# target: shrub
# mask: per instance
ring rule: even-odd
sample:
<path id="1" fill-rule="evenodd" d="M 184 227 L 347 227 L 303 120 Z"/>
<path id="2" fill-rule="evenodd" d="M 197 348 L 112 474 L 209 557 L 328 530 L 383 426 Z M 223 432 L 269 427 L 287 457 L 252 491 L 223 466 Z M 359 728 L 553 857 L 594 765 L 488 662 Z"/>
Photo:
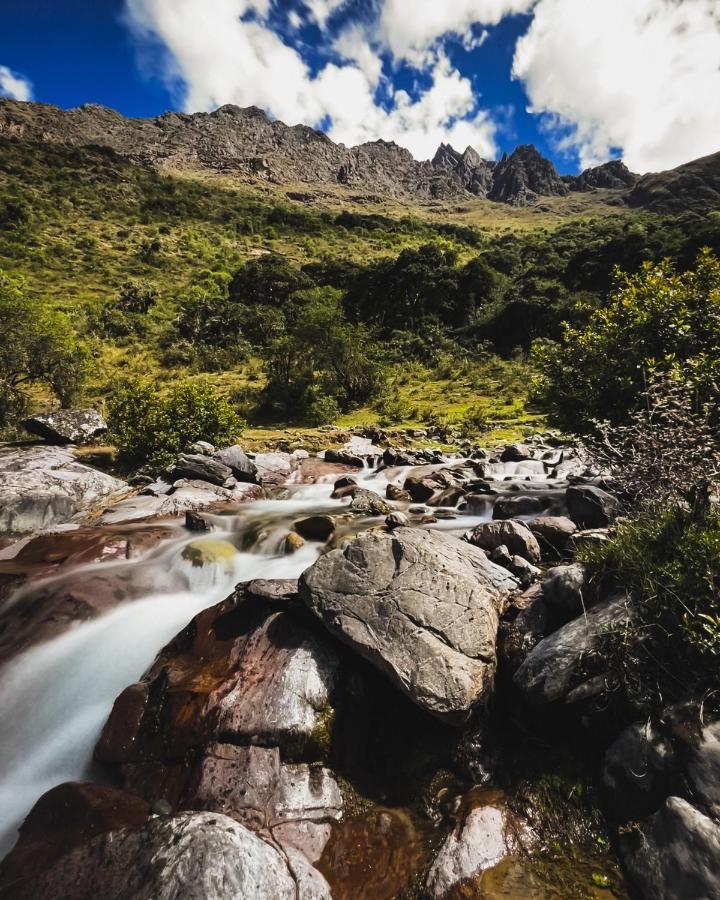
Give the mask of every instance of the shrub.
<path id="1" fill-rule="evenodd" d="M 111 399 L 109 410 L 109 424 L 124 462 L 134 465 L 148 464 L 152 469 L 159 469 L 171 462 L 177 454 L 199 439 L 218 444 L 232 443 L 242 431 L 244 423 L 226 400 L 218 396 L 213 387 L 203 382 L 185 381 L 173 386 L 167 395 L 162 395 L 148 381 L 136 381 L 123 384 Z"/>
<path id="2" fill-rule="evenodd" d="M 314 391 L 311 396 L 307 408 L 307 419 L 309 424 L 317 426 L 331 424 L 340 416 L 340 408 L 335 398 L 320 391 Z"/>
<path id="3" fill-rule="evenodd" d="M 138 280 L 129 280 L 122 284 L 115 298 L 107 302 L 90 316 L 90 328 L 107 337 L 125 337 L 141 335 L 146 331 L 147 315 L 157 302 L 158 294 L 153 284 Z"/>

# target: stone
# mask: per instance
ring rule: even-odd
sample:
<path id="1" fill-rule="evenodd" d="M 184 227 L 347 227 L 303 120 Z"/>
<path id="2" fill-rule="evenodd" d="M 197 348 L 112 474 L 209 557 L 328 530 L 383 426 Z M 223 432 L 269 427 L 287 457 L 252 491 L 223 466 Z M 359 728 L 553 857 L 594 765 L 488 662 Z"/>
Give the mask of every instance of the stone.
<path id="1" fill-rule="evenodd" d="M 354 492 L 358 489 L 358 482 L 353 476 L 342 476 L 334 482 L 334 487 L 331 496 L 332 499 L 340 499 L 346 496 L 353 496 Z"/>
<path id="2" fill-rule="evenodd" d="M 199 440 L 194 443 L 188 448 L 191 453 L 211 456 L 215 451 L 215 446 L 205 440 Z"/>
<path id="3" fill-rule="evenodd" d="M 376 493 L 369 490 L 358 488 L 353 493 L 351 502 L 349 507 L 350 511 L 356 514 L 372 516 L 381 516 L 391 514 L 392 508 Z"/>
<path id="4" fill-rule="evenodd" d="M 305 539 L 315 541 L 326 542 L 332 537 L 335 532 L 335 521 L 333 517 L 328 515 L 314 515 L 296 521 L 293 526 L 294 530 Z"/>
<path id="5" fill-rule="evenodd" d="M 233 445 L 218 450 L 213 454 L 214 459 L 230 469 L 233 476 L 240 482 L 254 483 L 257 482 L 257 467 L 248 457 L 239 445 Z"/>
<path id="6" fill-rule="evenodd" d="M 324 452 L 324 458 L 326 462 L 350 466 L 356 468 L 364 468 L 364 462 L 363 458 L 348 451 L 329 449 Z"/>
<path id="7" fill-rule="evenodd" d="M 286 536 L 283 542 L 282 549 L 285 554 L 293 554 L 302 548 L 305 544 L 304 538 L 291 530 Z"/>
<path id="8" fill-rule="evenodd" d="M 174 466 L 169 470 L 168 475 L 174 483 L 180 479 L 197 480 L 223 487 L 233 476 L 232 470 L 226 465 L 205 455 L 197 454 L 180 454 Z"/>
<path id="9" fill-rule="evenodd" d="M 287 453 L 274 452 L 276 453 L 259 453 L 254 456 L 253 462 L 257 470 L 257 478 L 260 484 L 271 484 L 282 485 L 289 481 L 299 465 L 297 458 Z"/>
<path id="10" fill-rule="evenodd" d="M 536 539 L 527 526 L 523 523 L 512 520 L 499 520 L 492 522 L 480 524 L 465 536 L 469 543 L 484 550 L 491 551 L 502 545 L 506 546 L 510 554 L 521 556 L 533 564 L 541 562 L 541 551 Z"/>
<path id="11" fill-rule="evenodd" d="M 251 897 L 260 900 L 298 900 L 299 895 L 296 880 L 288 862 L 281 852 L 229 817 L 215 813 L 196 812 L 153 817 L 142 826 L 128 826 L 99 835 L 72 849 L 47 869 L 30 868 L 25 878 L 12 884 L 13 896 L 18 900 L 34 900 L 39 897 L 73 896 L 73 900 L 94 900 L 99 897 L 131 897 L 135 900 L 173 900 L 180 897 L 190 900 L 226 900 L 230 897 Z M 324 896 L 329 899 L 329 888 Z"/>
<path id="12" fill-rule="evenodd" d="M 461 724 L 492 691 L 495 663 L 495 644 L 499 606 L 506 595 L 518 585 L 510 574 L 489 562 L 485 554 L 453 538 L 418 529 L 401 528 L 391 532 L 365 532 L 344 547 L 324 555 L 300 577 L 300 598 L 331 632 L 380 669 L 403 692 L 422 708 L 449 722 Z"/>
<path id="13" fill-rule="evenodd" d="M 687 778 L 696 802 L 710 815 L 714 818 L 720 820 L 720 720 L 704 727 L 701 732 L 699 741 L 693 743 L 688 751 L 687 764 Z"/>
<path id="14" fill-rule="evenodd" d="M 500 461 L 504 463 L 507 462 L 521 462 L 533 459 L 533 450 L 528 446 L 521 443 L 516 443 L 507 446 L 503 449 L 500 455 Z"/>
<path id="15" fill-rule="evenodd" d="M 173 516 L 186 511 L 253 501 L 263 497 L 263 489 L 258 485 L 245 483 L 237 484 L 231 488 L 226 488 L 203 481 L 181 479 L 176 482 L 171 493 L 163 496 L 135 496 L 114 504 L 103 513 L 99 520 L 101 524 L 113 525 L 152 518 Z"/>
<path id="16" fill-rule="evenodd" d="M 24 448 L 0 448 L 0 533 L 29 533 L 71 521 L 80 521 L 106 506 L 130 490 L 126 483 L 77 461 L 69 448 L 36 446 Z"/>
<path id="17" fill-rule="evenodd" d="M 432 506 L 455 506 L 463 496 L 463 486 L 464 482 L 460 474 L 448 468 L 428 472 L 423 469 L 413 472 L 406 478 L 403 489 L 409 493 L 413 503 L 425 503 Z"/>
<path id="18" fill-rule="evenodd" d="M 527 525 L 538 541 L 544 556 L 555 557 L 563 555 L 571 548 L 573 535 L 577 532 L 577 526 L 569 517 L 561 516 L 542 516 L 530 520 Z"/>
<path id="19" fill-rule="evenodd" d="M 541 496 L 522 495 L 518 496 L 502 496 L 497 498 L 493 507 L 493 519 L 510 519 L 521 516 L 532 516 L 542 512 L 550 505 L 550 500 Z"/>
<path id="20" fill-rule="evenodd" d="M 397 485 L 389 482 L 386 489 L 386 498 L 392 501 L 399 502 L 411 502 L 412 498 L 409 492 L 403 489 Z"/>
<path id="21" fill-rule="evenodd" d="M 658 812 L 621 834 L 621 851 L 627 871 L 644 900 L 680 900 L 686 898 L 710 899 L 720 896 L 720 825 L 703 814 L 682 798 L 670 796 Z"/>
<path id="22" fill-rule="evenodd" d="M 566 622 L 582 614 L 592 603 L 593 598 L 586 566 L 578 562 L 572 564 L 554 567 L 549 570 L 543 583 L 543 592 L 548 607 L 556 620 Z"/>
<path id="23" fill-rule="evenodd" d="M 87 444 L 107 431 L 107 424 L 101 415 L 93 409 L 68 410 L 62 409 L 45 415 L 37 415 L 24 420 L 22 424 L 26 430 L 52 444 Z"/>
<path id="24" fill-rule="evenodd" d="M 566 502 L 570 517 L 579 527 L 584 529 L 601 528 L 610 524 L 620 511 L 620 506 L 618 500 L 606 491 L 594 485 L 573 485 L 566 490 Z"/>
<path id="25" fill-rule="evenodd" d="M 548 626 L 548 614 L 541 586 L 537 584 L 511 600 L 501 622 L 498 636 L 499 650 L 499 661 L 511 674 L 515 672 L 530 653 L 545 636 Z"/>
<path id="26" fill-rule="evenodd" d="M 581 684 L 589 680 L 585 670 L 610 627 L 616 627 L 628 622 L 631 616 L 629 598 L 622 594 L 611 597 L 595 606 L 584 615 L 570 622 L 543 639 L 531 652 L 514 675 L 514 683 L 532 704 L 541 705 L 565 699 Z M 596 664 L 604 671 L 604 659 L 595 659 Z"/>
<path id="27" fill-rule="evenodd" d="M 207 532 L 212 530 L 212 526 L 207 521 L 207 520 L 193 510 L 187 510 L 185 516 L 185 526 L 189 531 L 198 532 Z"/>
<path id="28" fill-rule="evenodd" d="M 391 530 L 396 528 L 409 526 L 410 522 L 408 516 L 401 512 L 397 511 L 387 516 L 385 520 L 386 527 Z"/>

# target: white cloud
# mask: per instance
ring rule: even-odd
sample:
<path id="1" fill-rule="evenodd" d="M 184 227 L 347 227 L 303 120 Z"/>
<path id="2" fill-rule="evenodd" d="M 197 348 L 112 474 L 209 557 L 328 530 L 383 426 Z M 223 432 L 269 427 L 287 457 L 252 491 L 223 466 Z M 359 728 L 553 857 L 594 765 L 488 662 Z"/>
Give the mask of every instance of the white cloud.
<path id="1" fill-rule="evenodd" d="M 8 67 L 0 65 L 0 96 L 20 101 L 27 101 L 32 100 L 33 94 L 32 82 L 20 75 L 11 71 Z"/>
<path id="2" fill-rule="evenodd" d="M 497 25 L 507 14 L 524 13 L 531 9 L 536 0 L 384 0 L 379 23 L 379 35 L 396 59 L 404 59 L 415 65 L 425 65 L 428 53 L 438 40 L 451 34 L 462 39 L 467 45 L 472 46 L 471 31 L 473 25 Z"/>
<path id="3" fill-rule="evenodd" d="M 309 11 L 312 17 L 318 24 L 321 28 L 324 27 L 328 20 L 347 0 L 304 0 L 304 4 Z"/>
<path id="4" fill-rule="evenodd" d="M 214 0 L 211 6 L 204 0 L 126 0 L 131 23 L 138 35 L 161 40 L 169 52 L 167 78 L 183 83 L 183 104 L 186 111 L 210 110 L 224 104 L 257 105 L 288 124 L 329 122 L 328 136 L 349 145 L 379 138 L 395 141 L 421 159 L 429 158 L 442 141 L 474 146 L 483 156 L 495 156 L 494 125 L 488 113 L 478 109 L 471 82 L 454 69 L 442 52 L 435 52 L 432 68 L 427 71 L 432 85 L 413 101 L 405 91 L 395 91 L 390 83 L 381 81 L 382 63 L 360 30 L 339 37 L 336 48 L 347 64 L 329 63 L 314 75 L 297 50 L 286 44 L 261 18 L 248 21 L 241 18 L 251 10 L 262 16 L 269 4 L 268 0 Z M 386 88 L 385 104 L 380 104 L 375 96 L 379 88 Z"/>
<path id="5" fill-rule="evenodd" d="M 564 146 L 577 148 L 583 167 L 610 159 L 612 148 L 619 147 L 629 168 L 641 172 L 663 170 L 720 149 L 720 4 L 715 0 L 539 0 L 528 33 L 518 42 L 512 72 L 524 82 L 533 112 L 550 113 L 566 131 Z"/>

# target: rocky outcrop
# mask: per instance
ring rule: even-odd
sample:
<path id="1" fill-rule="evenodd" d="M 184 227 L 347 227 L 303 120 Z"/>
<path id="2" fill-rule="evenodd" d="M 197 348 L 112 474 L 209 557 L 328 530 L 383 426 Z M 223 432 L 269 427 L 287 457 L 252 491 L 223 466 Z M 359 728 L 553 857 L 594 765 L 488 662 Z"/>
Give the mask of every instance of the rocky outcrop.
<path id="1" fill-rule="evenodd" d="M 612 160 L 599 166 L 586 169 L 578 176 L 568 176 L 563 179 L 572 191 L 587 192 L 599 189 L 612 190 L 627 190 L 633 188 L 640 176 L 631 172 L 621 160 Z"/>
<path id="2" fill-rule="evenodd" d="M 300 595 L 308 607 L 330 631 L 385 673 L 398 687 L 423 709 L 449 722 L 460 723 L 467 719 L 475 706 L 487 698 L 492 688 L 495 668 L 495 645 L 499 606 L 504 596 L 518 584 L 512 576 L 488 561 L 484 553 L 457 540 L 421 530 L 398 527 L 391 534 L 372 532 L 360 535 L 343 550 L 334 550 L 319 559 L 300 579 Z"/>
<path id="3" fill-rule="evenodd" d="M 700 209 L 716 209 L 720 203 L 720 153 L 715 153 L 680 166 L 668 171 L 643 175 L 626 199 L 631 207 L 639 207 L 659 213 L 671 213 L 684 211 L 689 208 Z"/>
<path id="4" fill-rule="evenodd" d="M 213 458 L 230 469 L 233 476 L 237 481 L 253 483 L 257 482 L 257 468 L 238 444 L 228 447 L 222 448 L 214 452 Z"/>
<path id="5" fill-rule="evenodd" d="M 44 415 L 37 415 L 24 420 L 22 424 L 26 430 L 52 444 L 86 444 L 107 431 L 107 424 L 101 415 L 93 409 L 80 409 L 78 410 L 60 410 Z"/>
<path id="6" fill-rule="evenodd" d="M 489 199 L 518 206 L 526 206 L 535 202 L 539 196 L 566 196 L 569 192 L 551 162 L 541 156 L 533 145 L 521 145 L 510 155 L 505 154 L 493 169 L 493 183 L 488 195 Z"/>
<path id="7" fill-rule="evenodd" d="M 469 193 L 482 197 L 487 197 L 492 185 L 495 162 L 482 159 L 472 147 L 467 147 L 465 151 L 461 154 L 448 144 L 441 144 L 436 153 L 432 163 L 436 169 L 443 170 L 456 177 Z"/>
<path id="8" fill-rule="evenodd" d="M 55 447 L 0 448 L 0 493 L 2 500 L 0 507 L 0 533 L 28 533 L 89 515 L 130 490 L 126 483 L 81 463 L 75 458 L 71 449 Z"/>

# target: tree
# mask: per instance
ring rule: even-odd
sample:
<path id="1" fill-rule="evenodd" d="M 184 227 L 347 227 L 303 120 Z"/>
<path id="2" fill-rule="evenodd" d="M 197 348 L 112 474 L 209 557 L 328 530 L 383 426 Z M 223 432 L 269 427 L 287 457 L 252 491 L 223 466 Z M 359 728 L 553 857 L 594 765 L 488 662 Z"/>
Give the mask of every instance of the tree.
<path id="1" fill-rule="evenodd" d="M 79 341 L 67 317 L 30 298 L 25 291 L 23 283 L 0 270 L 0 322 L 2 326 L 2 339 L 0 343 L 0 428 L 12 423 L 26 412 L 28 404 L 27 389 L 34 385 L 44 385 L 65 406 L 70 404 L 81 388 L 88 368 L 89 354 L 85 345 Z"/>
<path id="2" fill-rule="evenodd" d="M 700 400 L 717 406 L 720 401 L 720 260 L 708 250 L 703 250 L 698 257 L 695 270 L 679 274 L 668 260 L 656 264 L 646 263 L 636 275 L 616 274 L 616 283 L 606 306 L 587 311 L 587 324 L 585 329 L 566 325 L 560 342 L 542 342 L 534 348 L 534 359 L 541 373 L 536 391 L 557 424 L 569 430 L 581 432 L 590 429 L 594 420 L 622 421 L 638 406 L 650 373 L 671 373 L 679 378 L 696 383 L 701 393 Z"/>

